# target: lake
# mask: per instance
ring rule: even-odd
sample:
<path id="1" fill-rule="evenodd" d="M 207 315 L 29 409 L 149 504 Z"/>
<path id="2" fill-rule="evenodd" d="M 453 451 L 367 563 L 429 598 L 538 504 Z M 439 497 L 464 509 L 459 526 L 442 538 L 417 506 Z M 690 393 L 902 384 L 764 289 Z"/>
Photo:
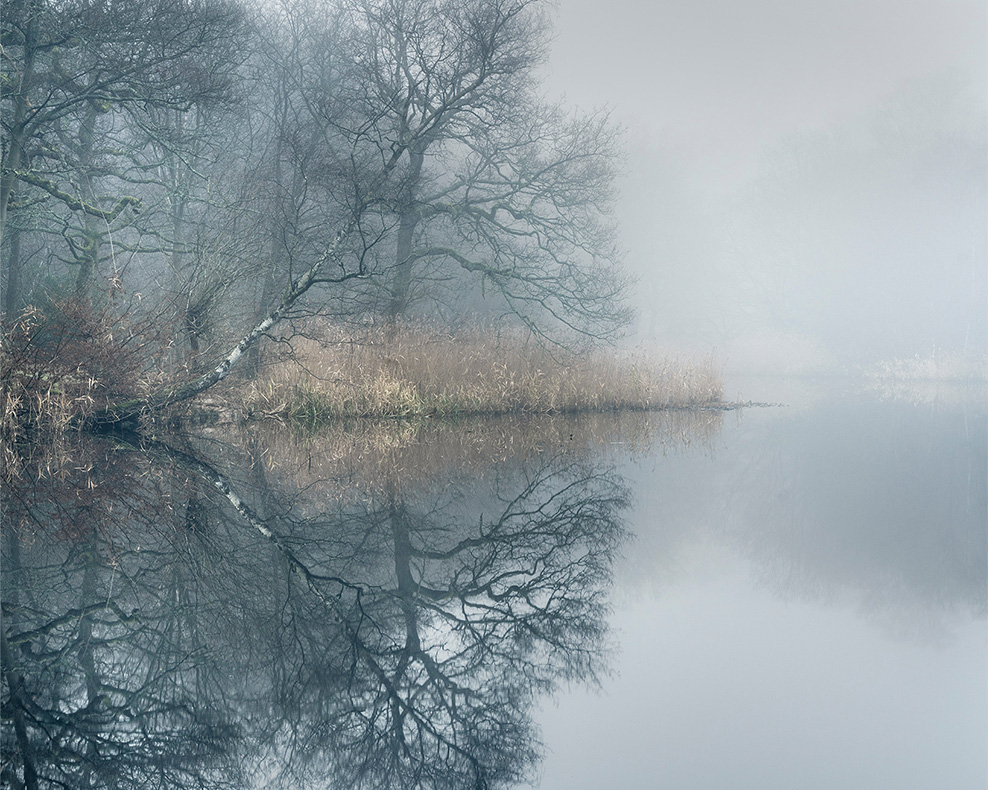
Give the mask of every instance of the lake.
<path id="1" fill-rule="evenodd" d="M 4 785 L 124 787 L 365 787 L 984 788 L 988 783 L 988 399 L 984 388 L 878 389 L 859 382 L 738 381 L 727 394 L 786 405 L 721 412 L 472 421 L 455 424 L 366 423 L 306 434 L 270 426 L 216 426 L 187 437 L 72 439 L 54 457 L 27 459 L 30 484 L 6 491 L 3 548 Z"/>
<path id="2" fill-rule="evenodd" d="M 613 620 L 621 647 L 613 679 L 597 694 L 574 690 L 543 710 L 543 729 L 550 751 L 542 772 L 542 788 L 657 787 L 692 788 L 988 788 L 988 630 L 986 626 L 986 446 L 985 389 L 948 388 L 893 397 L 842 381 L 798 386 L 749 379 L 739 390 L 758 399 L 790 403 L 783 409 L 747 409 L 739 419 L 726 415 L 721 432 L 708 446 L 626 460 L 619 468 L 637 494 L 631 517 L 635 539 L 616 568 Z"/>

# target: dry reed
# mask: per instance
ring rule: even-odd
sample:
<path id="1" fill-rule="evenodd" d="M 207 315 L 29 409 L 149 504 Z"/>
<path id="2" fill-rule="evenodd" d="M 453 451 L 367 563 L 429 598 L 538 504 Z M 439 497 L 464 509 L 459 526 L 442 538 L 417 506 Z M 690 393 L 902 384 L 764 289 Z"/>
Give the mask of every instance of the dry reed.
<path id="1" fill-rule="evenodd" d="M 695 363 L 650 357 L 647 353 L 600 350 L 578 354 L 551 354 L 540 345 L 518 338 L 479 333 L 456 337 L 420 328 L 405 330 L 393 339 L 381 330 L 358 337 L 327 331 L 322 337 L 295 342 L 292 355 L 267 367 L 260 379 L 249 387 L 242 400 L 244 414 L 250 419 L 277 417 L 291 422 L 316 423 L 356 417 L 407 417 L 521 414 L 549 414 L 682 408 L 720 403 L 723 385 L 711 359 Z"/>
<path id="2" fill-rule="evenodd" d="M 935 353 L 922 357 L 918 354 L 911 358 L 897 358 L 883 361 L 864 370 L 864 375 L 872 381 L 888 384 L 907 382 L 981 383 L 988 382 L 988 357 L 974 353 Z"/>

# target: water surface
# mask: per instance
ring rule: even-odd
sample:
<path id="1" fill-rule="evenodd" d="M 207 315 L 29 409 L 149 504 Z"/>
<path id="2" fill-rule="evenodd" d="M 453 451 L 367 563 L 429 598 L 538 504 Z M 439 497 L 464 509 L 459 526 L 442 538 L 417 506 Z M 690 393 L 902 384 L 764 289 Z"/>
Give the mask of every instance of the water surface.
<path id="1" fill-rule="evenodd" d="M 475 422 L 453 425 L 363 424 L 303 435 L 272 427 L 227 427 L 151 442 L 125 436 L 71 442 L 46 457 L 27 459 L 23 483 L 6 490 L 3 544 L 4 783 L 108 787 L 813 787 L 983 788 L 988 780 L 988 668 L 986 664 L 986 403 L 983 391 L 889 393 L 843 384 L 785 392 L 747 382 L 747 397 L 789 402 L 783 409 Z"/>
<path id="2" fill-rule="evenodd" d="M 544 707 L 543 728 L 550 750 L 542 775 L 543 788 L 650 787 L 699 788 L 982 788 L 988 786 L 988 631 L 986 627 L 986 399 L 983 387 L 883 393 L 842 382 L 791 386 L 747 381 L 741 390 L 763 400 L 787 401 L 787 408 L 748 410 L 738 419 L 728 418 L 712 446 L 627 460 L 621 468 L 637 497 L 631 517 L 635 539 L 616 571 L 613 620 L 623 649 L 614 666 L 617 677 L 598 694 L 575 691 Z"/>

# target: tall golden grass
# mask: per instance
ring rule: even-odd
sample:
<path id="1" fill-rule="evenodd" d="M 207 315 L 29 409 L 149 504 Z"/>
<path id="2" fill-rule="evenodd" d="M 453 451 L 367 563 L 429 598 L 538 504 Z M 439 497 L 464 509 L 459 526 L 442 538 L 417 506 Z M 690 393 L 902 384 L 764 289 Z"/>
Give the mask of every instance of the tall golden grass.
<path id="1" fill-rule="evenodd" d="M 553 352 L 519 337 L 480 333 L 456 336 L 423 328 L 407 329 L 392 339 L 381 329 L 355 337 L 339 331 L 326 331 L 322 337 L 294 342 L 292 356 L 269 365 L 243 395 L 242 406 L 247 419 L 278 418 L 294 422 L 321 422 L 358 417 L 407 417 L 521 414 L 549 414 L 678 408 L 720 403 L 723 384 L 711 358 L 695 362 L 651 357 L 647 353 L 600 350 L 578 354 Z"/>

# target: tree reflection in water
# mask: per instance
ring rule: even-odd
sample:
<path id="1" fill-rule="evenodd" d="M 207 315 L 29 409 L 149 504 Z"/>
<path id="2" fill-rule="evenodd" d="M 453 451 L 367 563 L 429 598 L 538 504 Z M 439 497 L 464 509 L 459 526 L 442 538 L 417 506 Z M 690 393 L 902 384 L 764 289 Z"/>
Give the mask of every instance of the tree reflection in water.
<path id="1" fill-rule="evenodd" d="M 530 777 L 540 752 L 531 715 L 533 703 L 565 681 L 593 682 L 604 667 L 607 649 L 605 613 L 612 561 L 622 540 L 627 491 L 615 473 L 570 454 L 537 455 L 534 461 L 501 464 L 487 481 L 477 477 L 407 490 L 392 478 L 367 497 L 330 498 L 316 485 L 282 489 L 258 468 L 242 477 L 224 475 L 192 451 L 157 445 L 105 452 L 100 480 L 60 479 L 15 492 L 6 503 L 3 563 L 3 781 L 11 787 L 237 787 L 250 786 L 505 787 Z"/>

